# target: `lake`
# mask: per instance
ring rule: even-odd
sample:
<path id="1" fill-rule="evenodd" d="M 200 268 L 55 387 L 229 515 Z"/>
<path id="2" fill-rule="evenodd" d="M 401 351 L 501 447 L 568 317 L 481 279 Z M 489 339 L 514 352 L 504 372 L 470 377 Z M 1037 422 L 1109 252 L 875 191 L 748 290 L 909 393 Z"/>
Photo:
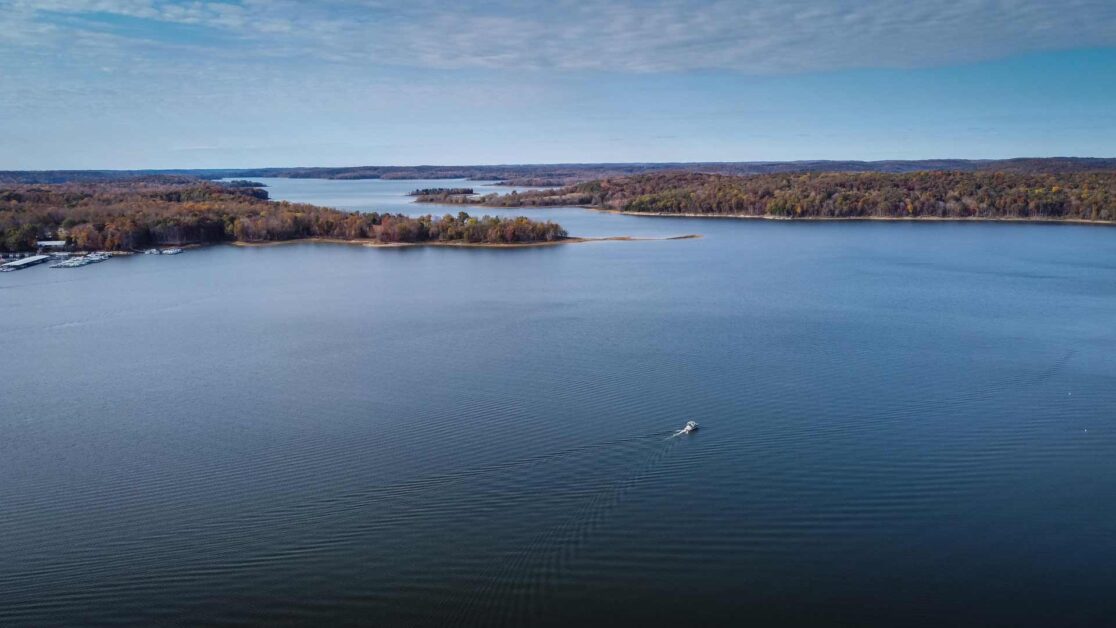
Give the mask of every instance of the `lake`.
<path id="1" fill-rule="evenodd" d="M 171 256 L 134 256 L 76 269 L 33 268 L 0 276 L 0 624 L 197 623 L 393 624 L 1100 625 L 1116 613 L 1116 228 L 1063 225 L 774 221 L 633 217 L 569 208 L 493 211 L 409 204 L 406 191 L 448 182 L 267 180 L 273 198 L 383 211 L 523 214 L 560 221 L 574 236 L 702 234 L 703 238 L 675 241 L 598 242 L 528 249 L 374 248 L 306 243 L 254 248 L 214 246 Z M 694 435 L 671 437 L 690 418 L 702 425 Z"/>

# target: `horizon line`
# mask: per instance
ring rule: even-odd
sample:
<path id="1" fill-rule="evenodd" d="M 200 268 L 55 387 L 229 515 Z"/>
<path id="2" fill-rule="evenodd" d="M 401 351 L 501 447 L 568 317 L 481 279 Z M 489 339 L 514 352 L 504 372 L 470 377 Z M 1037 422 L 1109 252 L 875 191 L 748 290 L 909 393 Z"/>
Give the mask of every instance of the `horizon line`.
<path id="1" fill-rule="evenodd" d="M 1056 160 L 1074 160 L 1087 161 L 1116 160 L 1116 156 L 1080 156 L 1059 155 L 1055 156 L 1024 156 L 993 158 L 944 157 L 913 159 L 807 159 L 785 160 L 650 161 L 584 162 L 518 162 L 455 164 L 442 164 L 428 163 L 393 165 L 389 164 L 370 164 L 323 166 L 300 165 L 292 166 L 238 166 L 201 168 L 179 167 L 133 168 L 50 168 L 28 169 L 1 169 L 3 173 L 88 172 L 195 172 L 249 170 L 348 169 L 365 168 L 481 168 L 551 166 L 629 166 L 648 165 L 653 166 L 740 165 L 854 163 L 864 164 L 954 162 L 980 163 L 1033 160 L 1051 161 Z"/>

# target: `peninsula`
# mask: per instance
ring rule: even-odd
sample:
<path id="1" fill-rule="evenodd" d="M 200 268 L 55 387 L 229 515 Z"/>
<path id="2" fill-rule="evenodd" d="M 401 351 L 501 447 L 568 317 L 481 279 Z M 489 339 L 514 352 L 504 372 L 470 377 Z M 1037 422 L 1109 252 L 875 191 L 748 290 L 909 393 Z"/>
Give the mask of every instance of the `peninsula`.
<path id="1" fill-rule="evenodd" d="M 475 217 L 461 211 L 456 215 L 410 217 L 400 214 L 369 212 L 348 212 L 313 205 L 270 200 L 267 191 L 259 187 L 208 182 L 178 177 L 150 176 L 131 180 L 91 183 L 12 185 L 0 187 L 0 252 L 33 252 L 41 240 L 64 241 L 69 249 L 81 251 L 103 250 L 125 251 L 157 246 L 174 246 L 228 242 L 259 243 L 312 239 L 383 244 L 437 243 L 442 244 L 520 246 L 567 241 L 568 233 L 557 223 L 533 221 L 525 217 Z"/>

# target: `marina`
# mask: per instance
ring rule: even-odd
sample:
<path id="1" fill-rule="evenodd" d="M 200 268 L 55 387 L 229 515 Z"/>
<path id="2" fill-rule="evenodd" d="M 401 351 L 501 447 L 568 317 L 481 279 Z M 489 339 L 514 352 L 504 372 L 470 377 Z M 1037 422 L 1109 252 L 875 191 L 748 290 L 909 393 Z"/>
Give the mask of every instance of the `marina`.
<path id="1" fill-rule="evenodd" d="M 102 262 L 117 256 L 129 256 L 135 253 L 127 251 L 97 251 L 84 254 L 76 254 L 68 252 L 56 252 L 48 255 L 44 254 L 32 255 L 11 261 L 0 265 L 0 272 L 10 272 L 23 269 L 55 260 L 49 267 L 56 269 L 78 268 Z M 169 248 L 167 249 L 149 249 L 143 252 L 149 255 L 176 255 L 183 252 L 183 248 Z"/>
<path id="2" fill-rule="evenodd" d="M 51 265 L 50 268 L 75 268 L 105 261 L 112 257 L 111 253 L 103 252 L 95 252 L 82 256 L 72 257 Z"/>

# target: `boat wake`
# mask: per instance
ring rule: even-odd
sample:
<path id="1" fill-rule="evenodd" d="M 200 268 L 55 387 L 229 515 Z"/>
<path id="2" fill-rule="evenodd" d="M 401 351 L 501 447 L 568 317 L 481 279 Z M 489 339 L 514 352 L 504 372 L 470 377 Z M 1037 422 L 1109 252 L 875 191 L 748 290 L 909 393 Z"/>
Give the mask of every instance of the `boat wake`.
<path id="1" fill-rule="evenodd" d="M 547 593 L 575 559 L 579 551 L 605 523 L 610 514 L 621 504 L 629 493 L 650 478 L 675 445 L 655 446 L 648 443 L 649 447 L 631 472 L 601 483 L 583 494 L 584 500 L 580 505 L 568 510 L 566 516 L 541 530 L 523 545 L 512 552 L 481 578 L 482 583 L 469 598 L 451 613 L 457 625 L 488 625 L 495 618 L 512 625 L 530 623 L 529 619 L 543 613 L 547 602 Z M 693 431 L 698 424 L 691 422 L 676 434 L 664 438 L 669 442 L 674 436 Z"/>
<path id="2" fill-rule="evenodd" d="M 685 426 L 667 438 L 668 440 L 674 438 L 681 436 L 690 434 L 697 430 L 699 426 L 696 422 L 691 420 L 687 422 Z"/>

